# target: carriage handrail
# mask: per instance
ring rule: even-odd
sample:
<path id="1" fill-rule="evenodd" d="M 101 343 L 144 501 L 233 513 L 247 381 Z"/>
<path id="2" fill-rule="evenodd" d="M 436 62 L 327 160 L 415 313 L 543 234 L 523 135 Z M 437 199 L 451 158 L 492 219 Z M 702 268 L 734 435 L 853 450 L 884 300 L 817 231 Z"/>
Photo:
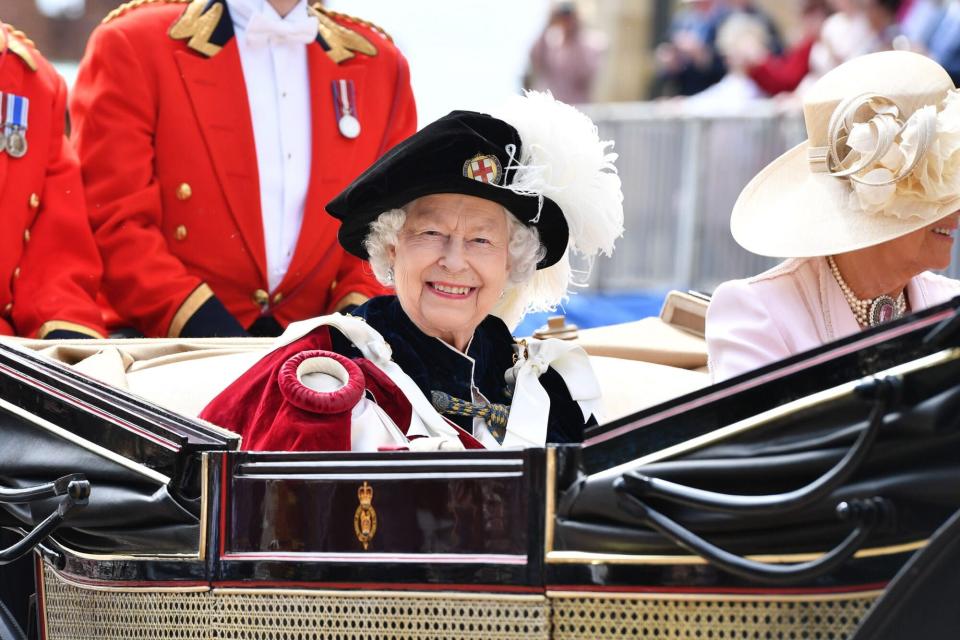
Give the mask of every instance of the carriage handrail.
<path id="1" fill-rule="evenodd" d="M 837 516 L 844 520 L 851 519 L 858 523 L 841 543 L 815 560 L 792 564 L 767 563 L 749 559 L 720 548 L 647 505 L 637 498 L 623 491 L 623 483 L 618 481 L 614 486 L 618 493 L 618 504 L 645 524 L 687 550 L 703 558 L 715 566 L 731 574 L 753 581 L 774 585 L 786 585 L 813 580 L 832 571 L 844 563 L 858 551 L 875 529 L 888 525 L 894 518 L 894 507 L 890 502 L 880 497 L 842 502 L 836 508 Z"/>
<path id="2" fill-rule="evenodd" d="M 14 489 L 0 486 L 0 503 L 12 504 L 30 502 L 40 499 L 59 496 L 67 494 L 71 482 L 78 480 L 85 481 L 85 476 L 81 474 L 71 474 L 60 477 L 55 481 L 29 487 Z"/>
<path id="3" fill-rule="evenodd" d="M 55 510 L 17 542 L 5 549 L 0 550 L 0 565 L 7 564 L 16 560 L 31 551 L 57 529 L 65 520 L 70 512 L 76 508 L 87 506 L 91 489 L 89 481 L 81 474 L 74 474 L 66 483 L 65 491 Z M 19 502 L 31 501 L 31 498 L 17 500 Z M 45 485 L 40 485 L 46 490 L 51 490 Z M 58 481 L 47 484 L 56 485 Z"/>
<path id="4" fill-rule="evenodd" d="M 646 475 L 637 470 L 622 474 L 622 491 L 636 498 L 658 498 L 691 507 L 728 513 L 759 515 L 782 515 L 800 510 L 826 497 L 853 474 L 865 459 L 877 437 L 885 416 L 899 400 L 902 384 L 902 376 L 877 376 L 864 381 L 853 390 L 857 394 L 874 402 L 868 421 L 868 425 L 860 434 L 852 447 L 832 468 L 815 480 L 800 488 L 779 494 L 756 495 L 729 494 L 705 490 Z"/>

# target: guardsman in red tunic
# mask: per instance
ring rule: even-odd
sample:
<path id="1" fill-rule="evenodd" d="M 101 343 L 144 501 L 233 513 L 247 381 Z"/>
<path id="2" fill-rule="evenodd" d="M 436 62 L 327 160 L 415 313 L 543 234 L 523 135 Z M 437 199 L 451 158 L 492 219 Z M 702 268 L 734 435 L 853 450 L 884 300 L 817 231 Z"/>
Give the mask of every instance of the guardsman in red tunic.
<path id="1" fill-rule="evenodd" d="M 62 79 L 23 34 L 0 22 L 0 334 L 45 338 L 100 337 L 106 334 L 95 298 L 99 287 L 102 266 L 86 214 L 79 162 L 65 135 L 66 88 Z"/>
<path id="2" fill-rule="evenodd" d="M 343 309 L 382 292 L 366 263 L 344 252 L 337 243 L 337 222 L 323 211 L 326 203 L 385 151 L 415 131 L 416 117 L 407 64 L 388 37 L 370 24 L 295 0 L 135 0 L 113 11 L 92 34 L 71 100 L 74 138 L 82 162 L 89 215 L 104 262 L 104 295 L 123 321 L 149 336 L 221 336 L 277 333 L 290 322 Z"/>
<path id="3" fill-rule="evenodd" d="M 101 262 L 85 210 L 79 161 L 65 136 L 66 88 L 62 79 L 22 33 L 0 22 L 0 205 L 0 335 L 51 338 L 103 337 L 105 331 L 95 298 L 101 275 Z M 0 606 L 5 606 L 19 626 L 26 626 L 28 615 L 27 597 L 33 592 L 33 559 L 29 556 L 0 567 Z M 19 535 L 0 530 L 0 548 L 5 548 L 21 539 Z"/>

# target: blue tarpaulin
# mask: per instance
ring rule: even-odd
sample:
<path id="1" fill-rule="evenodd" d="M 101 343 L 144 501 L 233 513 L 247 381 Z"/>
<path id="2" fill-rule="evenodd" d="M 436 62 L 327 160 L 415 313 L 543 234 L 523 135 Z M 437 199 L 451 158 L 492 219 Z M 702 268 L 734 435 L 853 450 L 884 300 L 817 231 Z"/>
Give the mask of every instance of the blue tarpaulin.
<path id="1" fill-rule="evenodd" d="M 513 333 L 518 336 L 527 336 L 546 323 L 548 316 L 565 314 L 568 324 L 574 324 L 581 328 L 588 328 L 632 321 L 651 316 L 658 315 L 667 291 L 659 290 L 629 293 L 611 294 L 598 294 L 576 293 L 554 313 L 547 312 L 531 314 L 527 316 Z"/>

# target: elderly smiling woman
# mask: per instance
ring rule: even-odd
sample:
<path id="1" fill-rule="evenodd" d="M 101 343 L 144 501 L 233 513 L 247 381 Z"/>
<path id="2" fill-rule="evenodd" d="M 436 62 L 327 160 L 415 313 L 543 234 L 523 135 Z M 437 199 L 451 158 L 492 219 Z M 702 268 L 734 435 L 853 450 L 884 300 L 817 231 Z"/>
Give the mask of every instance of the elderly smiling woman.
<path id="1" fill-rule="evenodd" d="M 960 282 L 929 272 L 950 266 L 960 207 L 960 96 L 946 71 L 929 58 L 914 53 L 894 51 L 861 56 L 838 67 L 816 82 L 803 101 L 808 140 L 775 160 L 746 186 L 734 207 L 731 220 L 732 235 L 744 248 L 762 255 L 790 258 L 772 269 L 752 278 L 727 282 L 717 288 L 707 314 L 706 335 L 711 373 L 716 381 L 736 375 L 947 300 L 960 293 Z"/>
<path id="2" fill-rule="evenodd" d="M 600 388 L 580 347 L 556 340 L 515 342 L 509 330 L 529 310 L 551 309 L 565 296 L 572 277 L 568 254 L 573 251 L 589 257 L 612 250 L 614 240 L 622 233 L 622 196 L 608 142 L 601 142 L 589 118 L 543 93 L 516 98 L 499 117 L 459 110 L 434 122 L 386 154 L 326 207 L 341 223 L 338 239 L 347 252 L 368 260 L 376 277 L 396 294 L 370 299 L 347 316 L 333 315 L 291 325 L 275 349 L 206 407 L 201 417 L 243 433 L 246 448 L 312 450 L 542 446 L 546 442 L 577 442 L 597 411 Z"/>
<path id="3" fill-rule="evenodd" d="M 437 338 L 461 352 L 465 352 L 476 328 L 497 304 L 508 287 L 529 281 L 545 254 L 535 229 L 524 225 L 500 204 L 474 196 L 447 193 L 423 196 L 413 201 L 404 209 L 395 209 L 381 214 L 371 226 L 371 230 L 364 243 L 374 273 L 383 284 L 394 287 L 400 305 L 411 320 L 426 334 Z"/>

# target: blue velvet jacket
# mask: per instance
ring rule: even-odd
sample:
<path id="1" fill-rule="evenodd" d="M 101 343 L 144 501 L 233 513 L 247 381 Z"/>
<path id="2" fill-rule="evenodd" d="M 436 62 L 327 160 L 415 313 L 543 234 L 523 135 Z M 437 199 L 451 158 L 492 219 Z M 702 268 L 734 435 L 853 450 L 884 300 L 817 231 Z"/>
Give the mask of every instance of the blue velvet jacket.
<path id="1" fill-rule="evenodd" d="M 391 347 L 394 361 L 412 378 L 429 399 L 432 390 L 443 391 L 455 397 L 468 400 L 472 399 L 471 384 L 475 385 L 488 401 L 510 405 L 504 373 L 513 366 L 513 338 L 505 324 L 495 316 L 487 316 L 476 329 L 466 354 L 457 351 L 436 338 L 426 335 L 409 319 L 395 296 L 381 296 L 370 300 L 352 311 L 353 315 L 360 317 L 381 334 Z M 581 408 L 572 398 L 561 376 L 551 368 L 539 378 L 550 399 L 547 441 L 555 443 L 582 442 L 585 425 L 595 423 L 591 415 L 589 424 L 583 421 Z M 356 358 L 361 353 L 344 336 L 331 327 L 331 336 L 335 352 Z M 468 432 L 472 432 L 472 418 L 464 416 L 447 416 Z"/>

